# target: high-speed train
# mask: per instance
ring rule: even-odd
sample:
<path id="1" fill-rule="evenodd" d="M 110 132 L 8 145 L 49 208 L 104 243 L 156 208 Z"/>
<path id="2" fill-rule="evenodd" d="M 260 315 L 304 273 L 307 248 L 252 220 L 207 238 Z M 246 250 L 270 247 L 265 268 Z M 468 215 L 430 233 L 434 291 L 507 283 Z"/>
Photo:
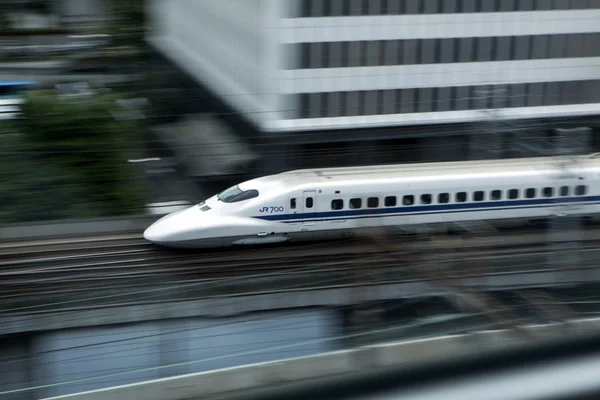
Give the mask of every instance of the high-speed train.
<path id="1" fill-rule="evenodd" d="M 253 179 L 232 187 L 196 205 L 167 215 L 150 226 L 144 233 L 146 240 L 162 246 L 182 248 L 203 248 L 342 238 L 350 236 L 361 229 L 375 227 L 395 227 L 408 230 L 417 226 L 443 226 L 484 220 L 491 225 L 542 220 L 559 215 L 595 216 L 600 213 L 600 153 L 585 156 L 532 158 L 374 166 L 299 170 Z"/>

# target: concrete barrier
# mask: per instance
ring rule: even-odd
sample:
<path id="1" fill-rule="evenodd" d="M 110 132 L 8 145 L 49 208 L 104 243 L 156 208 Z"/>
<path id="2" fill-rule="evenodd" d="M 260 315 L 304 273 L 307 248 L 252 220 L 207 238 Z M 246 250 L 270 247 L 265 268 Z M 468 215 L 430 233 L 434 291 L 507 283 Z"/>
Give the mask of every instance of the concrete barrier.
<path id="1" fill-rule="evenodd" d="M 140 233 L 152 223 L 163 215 L 153 215 L 151 216 L 144 216 L 124 218 L 115 217 L 114 218 L 76 220 L 67 220 L 7 225 L 0 226 L 0 241 L 61 237 L 88 235 Z"/>
<path id="2" fill-rule="evenodd" d="M 191 374 L 69 395 L 54 397 L 45 400 L 133 400 L 137 399 L 152 400 L 181 400 L 191 398 L 202 398 L 214 395 L 234 394 L 242 390 L 249 390 L 302 381 L 308 382 L 312 379 L 356 373 L 361 371 L 383 369 L 391 367 L 404 368 L 412 368 L 444 360 L 449 361 L 480 353 L 481 349 L 503 351 L 558 338 L 557 324 L 524 326 L 533 335 L 519 339 L 514 331 L 506 330 L 479 331 L 472 334 L 453 335 L 367 346 L 317 355 Z M 600 330 L 600 318 L 572 321 L 573 325 L 578 327 L 577 334 L 571 331 L 571 336 L 583 336 Z"/>

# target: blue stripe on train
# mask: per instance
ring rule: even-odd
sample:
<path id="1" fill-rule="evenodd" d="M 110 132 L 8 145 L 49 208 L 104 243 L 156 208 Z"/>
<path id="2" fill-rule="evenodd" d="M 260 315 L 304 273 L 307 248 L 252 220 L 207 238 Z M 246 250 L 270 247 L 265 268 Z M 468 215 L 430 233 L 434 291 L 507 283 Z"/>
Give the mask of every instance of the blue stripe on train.
<path id="1" fill-rule="evenodd" d="M 582 197 L 538 199 L 529 200 L 497 201 L 474 203 L 442 204 L 422 206 L 412 206 L 335 211 L 315 212 L 311 213 L 266 215 L 255 216 L 254 218 L 272 221 L 287 222 L 301 222 L 328 221 L 371 218 L 383 216 L 422 215 L 426 215 L 459 212 L 491 211 L 502 210 L 532 208 L 540 208 L 565 205 L 588 205 L 600 203 L 600 196 L 580 196 Z"/>

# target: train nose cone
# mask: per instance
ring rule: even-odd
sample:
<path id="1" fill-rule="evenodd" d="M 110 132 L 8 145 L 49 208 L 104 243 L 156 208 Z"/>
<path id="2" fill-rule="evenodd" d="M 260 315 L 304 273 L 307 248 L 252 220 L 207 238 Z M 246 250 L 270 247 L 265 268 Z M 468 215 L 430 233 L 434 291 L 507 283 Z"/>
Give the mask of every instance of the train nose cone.
<path id="1" fill-rule="evenodd" d="M 163 241 L 165 237 L 163 230 L 161 228 L 158 223 L 154 223 L 144 231 L 143 235 L 144 239 L 154 243 L 159 243 Z"/>

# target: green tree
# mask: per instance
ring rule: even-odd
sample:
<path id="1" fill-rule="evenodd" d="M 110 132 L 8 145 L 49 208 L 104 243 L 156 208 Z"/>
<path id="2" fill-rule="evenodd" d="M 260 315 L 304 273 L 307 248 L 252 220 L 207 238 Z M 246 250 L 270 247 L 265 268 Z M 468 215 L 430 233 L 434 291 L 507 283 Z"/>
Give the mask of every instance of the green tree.
<path id="1" fill-rule="evenodd" d="M 111 5 L 111 9 L 113 17 L 113 21 L 110 25 L 110 32 L 116 45 L 119 46 L 127 46 L 144 47 L 145 43 L 146 24 L 145 5 L 145 0 L 112 0 Z"/>
<path id="2" fill-rule="evenodd" d="M 20 214 L 24 216 L 21 220 L 32 220 L 62 218 L 82 218 L 137 214 L 143 209 L 144 190 L 127 160 L 141 154 L 141 135 L 136 125 L 126 121 L 117 121 L 113 116 L 117 108 L 114 95 L 101 95 L 83 99 L 63 99 L 51 92 L 39 92 L 28 94 L 22 108 L 22 118 L 12 125 L 12 130 L 20 135 L 3 135 L 5 143 L 0 152 L 0 177 L 3 183 L 0 189 L 1 220 L 12 221 Z M 15 196 L 25 199 L 14 203 Z"/>
<path id="3" fill-rule="evenodd" d="M 0 33 L 5 33 L 11 30 L 12 28 L 12 22 L 8 15 L 5 13 L 0 13 Z"/>

